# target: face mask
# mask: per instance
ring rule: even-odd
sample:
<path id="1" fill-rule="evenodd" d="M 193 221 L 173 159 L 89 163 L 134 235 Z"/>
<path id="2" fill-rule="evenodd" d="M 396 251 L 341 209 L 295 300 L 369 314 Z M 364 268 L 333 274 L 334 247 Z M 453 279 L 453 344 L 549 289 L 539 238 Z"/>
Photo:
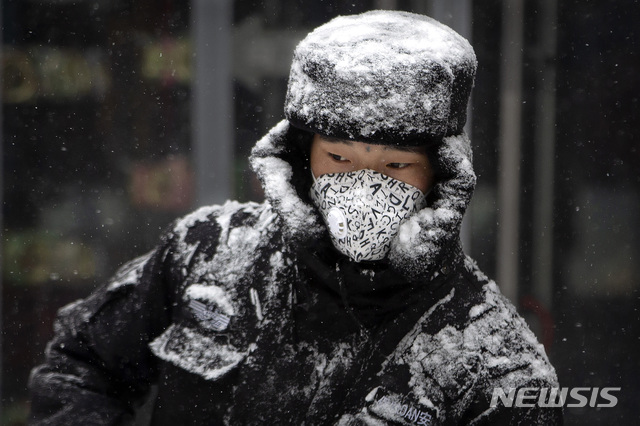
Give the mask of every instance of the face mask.
<path id="1" fill-rule="evenodd" d="M 310 191 L 310 196 L 320 211 L 326 223 L 333 243 L 337 249 L 357 262 L 365 260 L 372 261 L 383 259 L 390 248 L 391 241 L 395 237 L 402 222 L 426 205 L 425 195 L 418 189 L 406 183 L 369 169 L 365 169 L 352 172 L 320 175 L 314 182 Z"/>

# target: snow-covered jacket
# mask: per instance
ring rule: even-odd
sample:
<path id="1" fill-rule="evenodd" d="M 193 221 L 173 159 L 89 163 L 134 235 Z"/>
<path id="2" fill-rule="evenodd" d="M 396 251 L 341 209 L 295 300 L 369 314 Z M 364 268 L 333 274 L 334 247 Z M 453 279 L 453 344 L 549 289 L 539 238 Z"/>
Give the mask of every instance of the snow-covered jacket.
<path id="1" fill-rule="evenodd" d="M 250 163 L 262 182 L 266 200 L 262 203 L 231 203 L 203 208 L 177 221 L 153 251 L 127 264 L 91 296 L 61 309 L 44 363 L 31 372 L 32 424 L 111 425 L 148 420 L 154 425 L 422 425 L 492 424 L 553 425 L 561 423 L 561 409 L 531 404 L 521 408 L 505 408 L 505 398 L 519 388 L 546 389 L 557 386 L 556 375 L 540 344 L 511 304 L 462 251 L 459 236 L 461 222 L 475 185 L 469 140 L 462 131 L 476 64 L 474 52 L 466 41 L 450 29 L 426 17 L 399 12 L 377 11 L 351 17 L 339 17 L 311 33 L 296 49 L 285 105 L 285 118 L 255 145 Z M 385 260 L 355 263 L 333 249 L 324 224 L 308 196 L 311 180 L 308 157 L 311 132 L 358 141 L 396 145 L 424 146 L 436 173 L 436 184 L 428 195 L 428 205 L 401 225 Z"/>
<path id="2" fill-rule="evenodd" d="M 475 184 L 468 139 L 463 135 L 446 138 L 437 150 L 439 179 L 430 196 L 430 205 L 403 224 L 386 262 L 356 264 L 332 249 L 319 214 L 296 188 L 296 181 L 309 170 L 289 158 L 297 133 L 285 119 L 257 144 L 252 153 L 252 164 L 263 183 L 266 201 L 261 204 L 229 202 L 220 206 L 205 207 L 177 221 L 155 250 L 123 266 L 113 279 L 87 298 L 62 308 L 43 364 L 32 371 L 32 424 L 61 425 L 116 425 L 132 421 L 142 401 L 148 400 L 152 425 L 327 425 L 560 424 L 560 408 L 505 408 L 500 400 L 492 406 L 493 389 L 558 387 L 556 376 L 541 345 L 508 300 L 461 250 L 458 235 L 463 213 Z"/>

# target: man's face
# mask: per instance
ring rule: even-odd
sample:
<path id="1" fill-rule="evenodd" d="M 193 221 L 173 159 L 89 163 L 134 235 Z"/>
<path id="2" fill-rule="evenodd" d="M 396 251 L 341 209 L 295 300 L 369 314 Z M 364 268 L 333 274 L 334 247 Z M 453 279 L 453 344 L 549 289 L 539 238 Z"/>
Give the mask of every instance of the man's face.
<path id="1" fill-rule="evenodd" d="M 426 195 L 434 184 L 434 173 L 424 148 L 418 147 L 404 148 L 333 139 L 329 140 L 316 133 L 313 138 L 310 157 L 310 161 L 312 172 L 316 177 L 329 173 L 339 173 L 355 171 L 363 169 L 371 169 L 411 185 L 421 190 Z"/>

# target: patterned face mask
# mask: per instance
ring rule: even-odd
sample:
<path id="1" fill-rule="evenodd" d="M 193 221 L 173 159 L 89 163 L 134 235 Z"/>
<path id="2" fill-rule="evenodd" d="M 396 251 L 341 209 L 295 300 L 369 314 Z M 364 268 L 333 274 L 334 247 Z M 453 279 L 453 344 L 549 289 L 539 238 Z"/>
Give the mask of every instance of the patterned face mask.
<path id="1" fill-rule="evenodd" d="M 327 225 L 332 241 L 336 248 L 356 262 L 380 260 L 385 257 L 390 248 L 391 241 L 395 237 L 402 222 L 426 205 L 426 197 L 420 190 L 406 183 L 369 169 L 364 169 L 352 172 L 324 174 L 315 179 L 310 191 L 310 196 L 320 211 Z"/>

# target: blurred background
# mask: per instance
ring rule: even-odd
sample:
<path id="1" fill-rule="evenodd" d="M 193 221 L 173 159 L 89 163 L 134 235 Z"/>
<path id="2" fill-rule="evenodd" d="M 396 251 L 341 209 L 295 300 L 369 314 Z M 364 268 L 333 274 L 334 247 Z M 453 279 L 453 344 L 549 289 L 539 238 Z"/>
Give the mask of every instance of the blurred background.
<path id="1" fill-rule="evenodd" d="M 171 221 L 201 205 L 232 199 L 261 201 L 261 190 L 246 161 L 252 145 L 281 118 L 292 48 L 309 30 L 335 16 L 375 9 L 399 9 L 428 14 L 453 27 L 472 42 L 480 63 L 467 128 L 474 146 L 478 186 L 464 225 L 464 246 L 518 307 L 545 346 L 563 387 L 619 387 L 615 408 L 565 408 L 567 425 L 639 424 L 640 371 L 640 228 L 639 77 L 640 64 L 637 41 L 640 10 L 637 0 L 349 0 L 2 0 L 2 63 L 0 164 L 1 200 L 1 424 L 24 425 L 29 406 L 27 384 L 30 369 L 42 360 L 57 309 L 101 285 L 124 261 L 150 250 Z"/>

